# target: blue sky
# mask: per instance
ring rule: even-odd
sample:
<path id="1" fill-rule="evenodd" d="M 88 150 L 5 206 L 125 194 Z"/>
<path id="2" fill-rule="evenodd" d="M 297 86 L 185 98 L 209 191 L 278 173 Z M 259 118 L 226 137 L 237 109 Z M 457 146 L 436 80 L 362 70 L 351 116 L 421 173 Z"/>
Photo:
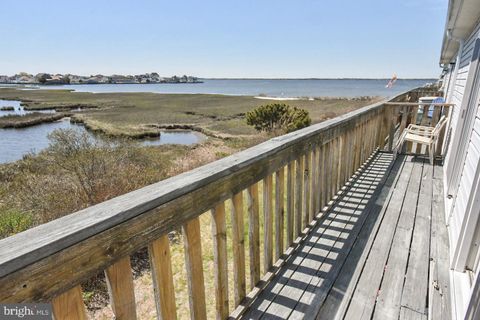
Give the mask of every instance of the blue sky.
<path id="1" fill-rule="evenodd" d="M 74 73 L 84 75 L 103 73 L 133 74 L 156 71 L 162 75 L 185 74 L 207 77 L 252 77 L 291 78 L 314 77 L 324 78 L 349 77 L 362 77 L 366 78 L 389 77 L 395 72 L 400 78 L 437 77 L 440 72 L 438 63 L 448 0 L 297 0 L 149 1 L 91 0 L 77 1 L 45 1 L 23 0 L 19 1 L 2 1 L 0 8 L 0 37 L 2 44 L 0 52 L 0 74 L 11 74 L 22 71 L 31 72 Z"/>

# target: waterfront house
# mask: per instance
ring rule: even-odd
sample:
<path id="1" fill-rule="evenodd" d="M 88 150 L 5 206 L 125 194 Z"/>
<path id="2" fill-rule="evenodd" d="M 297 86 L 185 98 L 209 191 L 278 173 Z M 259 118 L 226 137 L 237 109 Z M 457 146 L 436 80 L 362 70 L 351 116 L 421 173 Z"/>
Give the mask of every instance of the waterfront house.
<path id="1" fill-rule="evenodd" d="M 480 116 L 479 101 L 480 79 L 480 6 L 477 0 L 450 0 L 440 62 L 443 69 L 440 89 L 420 88 L 268 141 L 228 157 L 64 217 L 0 241 L 0 302 L 52 302 L 55 319 L 86 319 L 81 283 L 100 272 L 105 272 L 112 309 L 117 319 L 135 319 L 137 315 L 130 255 L 143 248 L 148 248 L 156 309 L 159 319 L 176 319 L 175 281 L 172 274 L 169 232 L 180 229 L 185 253 L 186 280 L 189 290 L 189 311 L 192 319 L 207 319 L 207 305 L 213 308 L 218 319 L 480 319 L 480 299 Z M 438 122 L 446 117 L 447 125 L 439 130 L 433 165 L 428 158 L 429 150 L 411 142 L 396 150 L 399 137 L 410 128 L 415 128 L 417 134 L 427 138 Z M 209 214 L 213 253 L 213 273 L 204 272 L 200 218 Z M 424 96 L 445 97 L 446 103 L 418 103 Z M 213 279 L 214 289 L 206 293 L 205 278 Z M 112 75 L 115 82 L 130 79 Z"/>

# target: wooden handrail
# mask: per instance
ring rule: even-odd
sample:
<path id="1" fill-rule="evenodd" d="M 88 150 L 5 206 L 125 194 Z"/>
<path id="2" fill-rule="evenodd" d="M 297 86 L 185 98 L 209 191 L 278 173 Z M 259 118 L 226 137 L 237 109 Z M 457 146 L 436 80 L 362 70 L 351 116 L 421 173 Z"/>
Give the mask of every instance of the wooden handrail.
<path id="1" fill-rule="evenodd" d="M 428 106 L 432 106 L 436 107 L 439 106 L 452 107 L 456 104 L 450 103 L 438 103 L 418 102 L 387 102 L 383 104 L 387 106 L 423 106 L 427 105 Z"/>
<path id="2" fill-rule="evenodd" d="M 397 109 L 384 108 L 385 102 L 380 102 L 292 133 L 268 141 L 228 157 L 47 223 L 0 241 L 0 302 L 30 302 L 51 301 L 63 296 L 73 300 L 73 305 L 80 305 L 79 284 L 102 270 L 106 270 L 114 312 L 117 318 L 134 317 L 135 311 L 129 256 L 141 248 L 148 247 L 154 278 L 154 285 L 158 314 L 172 318 L 176 317 L 174 288 L 167 233 L 181 227 L 183 231 L 187 272 L 190 296 L 190 313 L 193 318 L 206 318 L 199 217 L 205 212 L 212 211 L 212 233 L 214 240 L 216 304 L 218 318 L 224 318 L 229 308 L 226 269 L 226 215 L 224 201 L 232 200 L 231 212 L 234 278 L 234 308 L 240 305 L 246 294 L 246 278 L 245 251 L 250 252 L 250 289 L 254 288 L 262 276 L 260 269 L 260 247 L 259 215 L 263 214 L 264 275 L 319 213 L 357 170 L 377 148 L 384 149 L 386 139 L 393 142 L 394 130 L 398 125 Z M 244 219 L 249 219 L 249 249 L 244 246 Z M 263 212 L 259 212 L 259 183 L 263 183 Z M 407 93 L 396 96 L 393 101 L 404 99 Z M 53 304 L 59 309 L 63 304 Z"/>

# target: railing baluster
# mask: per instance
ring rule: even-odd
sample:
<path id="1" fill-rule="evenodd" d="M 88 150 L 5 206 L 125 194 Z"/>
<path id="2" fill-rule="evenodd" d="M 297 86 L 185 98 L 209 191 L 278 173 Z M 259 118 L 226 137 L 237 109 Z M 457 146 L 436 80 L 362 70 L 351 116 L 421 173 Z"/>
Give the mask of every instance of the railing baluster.
<path id="1" fill-rule="evenodd" d="M 431 120 L 431 126 L 434 127 L 438 122 L 441 116 L 441 112 L 442 106 L 435 106 L 434 109 L 433 114 Z"/>
<path id="2" fill-rule="evenodd" d="M 188 281 L 190 313 L 191 319 L 200 320 L 206 320 L 206 309 L 205 292 L 203 268 L 202 260 L 201 239 L 199 216 L 185 223 L 182 228 L 184 240 L 185 254 L 185 262 Z"/>
<path id="3" fill-rule="evenodd" d="M 327 158 L 326 149 L 327 148 L 326 144 L 322 144 L 320 150 L 320 161 L 319 174 L 320 172 L 319 181 L 319 204 L 320 202 L 319 210 L 321 211 L 325 205 L 325 196 L 327 188 L 326 187 L 327 162 Z"/>
<path id="4" fill-rule="evenodd" d="M 303 196 L 302 198 L 303 180 L 303 158 L 301 155 L 296 161 L 295 167 L 296 171 L 295 192 L 295 235 L 296 237 L 300 236 L 302 229 L 302 204 Z"/>
<path id="5" fill-rule="evenodd" d="M 392 151 L 393 149 L 393 142 L 395 130 L 395 120 L 396 122 L 395 116 L 396 112 L 396 108 L 395 106 L 391 106 L 389 109 L 390 113 L 389 124 L 389 134 L 388 147 L 388 151 Z"/>
<path id="6" fill-rule="evenodd" d="M 407 125 L 408 109 L 408 107 L 406 106 L 404 106 L 400 109 L 402 109 L 402 117 L 399 129 L 399 134 L 401 137 L 401 135 L 405 129 Z"/>
<path id="7" fill-rule="evenodd" d="M 362 137 L 360 135 L 360 124 L 359 126 L 358 124 L 354 130 L 355 139 L 354 137 L 354 144 L 353 161 L 352 172 L 355 172 L 358 167 L 359 167 L 360 159 L 360 146 L 362 139 Z"/>
<path id="8" fill-rule="evenodd" d="M 275 259 L 279 259 L 279 257 L 283 254 L 284 248 L 284 205 L 285 201 L 284 196 L 284 189 L 285 181 L 284 177 L 285 167 L 281 167 L 275 174 L 275 243 L 276 241 L 275 250 Z"/>
<path id="9" fill-rule="evenodd" d="M 312 149 L 311 175 L 310 201 L 311 214 L 311 218 L 310 221 L 314 220 L 313 219 L 313 217 L 317 212 L 318 208 L 317 203 L 317 199 L 318 185 L 317 187 L 318 179 L 317 180 L 318 176 L 317 172 L 318 170 L 317 164 L 318 166 L 318 153 L 317 146 L 314 145 Z"/>
<path id="10" fill-rule="evenodd" d="M 287 170 L 287 218 L 286 237 L 288 246 L 292 245 L 294 238 L 294 213 L 295 203 L 294 198 L 295 194 L 294 185 L 294 175 L 295 165 L 293 161 L 288 163 Z"/>
<path id="11" fill-rule="evenodd" d="M 302 229 L 303 229 L 307 226 L 310 221 L 309 219 L 310 215 L 310 203 L 309 199 L 310 193 L 310 174 L 311 160 L 310 151 L 307 151 L 307 152 L 304 157 L 304 163 L 303 184 L 303 188 L 304 190 L 302 203 L 303 207 L 302 209 L 303 217 L 303 222 Z"/>
<path id="12" fill-rule="evenodd" d="M 331 187 L 331 183 L 332 173 L 331 169 L 332 165 L 332 145 L 333 141 L 331 141 L 326 145 L 325 156 L 326 156 L 325 163 L 325 184 L 324 201 L 324 205 L 328 205 L 329 201 L 330 201 Z"/>
<path id="13" fill-rule="evenodd" d="M 235 307 L 238 306 L 246 294 L 245 271 L 245 258 L 244 235 L 243 203 L 243 196 L 241 191 L 233 196 L 232 200 L 233 204 L 231 212 L 232 228 L 233 255 L 234 293 L 234 297 Z"/>
<path id="14" fill-rule="evenodd" d="M 338 192 L 343 185 L 344 183 L 343 179 L 344 177 L 344 171 L 345 159 L 344 140 L 344 136 L 340 134 L 339 139 L 339 146 L 338 150 L 339 155 L 337 164 L 338 168 L 337 181 L 337 186 L 336 191 Z"/>
<path id="15" fill-rule="evenodd" d="M 228 287 L 228 275 L 227 240 L 225 210 L 225 205 L 223 201 L 211 210 L 212 218 L 212 232 L 213 240 L 214 262 L 214 270 L 216 306 L 216 316 L 217 320 L 227 319 L 229 312 Z"/>
<path id="16" fill-rule="evenodd" d="M 367 131 L 368 133 L 367 125 L 367 121 L 363 121 L 361 125 L 361 135 L 362 139 L 360 140 L 361 148 L 361 152 L 360 163 L 359 163 L 357 168 L 362 165 L 365 161 L 367 157 L 367 146 L 368 142 Z"/>
<path id="17" fill-rule="evenodd" d="M 425 126 L 429 124 L 428 112 L 429 110 L 429 105 L 424 105 L 422 109 L 423 109 L 423 111 L 421 123 L 422 126 Z"/>
<path id="18" fill-rule="evenodd" d="M 128 256 L 121 259 L 109 267 L 105 270 L 106 280 L 110 297 L 110 302 L 116 319 L 136 319 L 136 309 L 135 298 L 131 265 L 129 256 Z"/>
<path id="19" fill-rule="evenodd" d="M 247 207 L 249 219 L 249 242 L 250 264 L 250 289 L 253 289 L 260 279 L 260 245 L 259 222 L 259 213 L 258 190 L 258 184 L 256 183 L 247 188 Z"/>
<path id="20" fill-rule="evenodd" d="M 273 217 L 272 210 L 273 212 L 272 199 L 272 187 L 273 181 L 272 175 L 268 175 L 268 176 L 264 178 L 263 192 L 264 210 L 264 272 L 266 272 L 272 267 L 273 263 Z"/>
<path id="21" fill-rule="evenodd" d="M 338 166 L 338 138 L 335 138 L 332 142 L 331 148 L 332 157 L 331 155 L 330 176 L 329 201 L 330 200 L 331 200 L 335 194 L 336 188 L 336 182 Z"/>
<path id="22" fill-rule="evenodd" d="M 341 186 L 340 182 L 341 172 L 340 173 L 341 169 L 342 149 L 342 137 L 343 136 L 339 135 L 336 140 L 336 153 L 335 158 L 336 156 L 335 167 L 335 183 L 333 195 L 337 195 L 335 194 L 340 190 Z"/>
<path id="23" fill-rule="evenodd" d="M 342 156 L 340 162 L 340 187 L 341 187 L 345 184 L 347 175 L 347 164 L 348 150 L 347 146 L 348 142 L 347 138 L 349 138 L 345 132 L 344 134 L 340 136 L 342 149 Z"/>
<path id="24" fill-rule="evenodd" d="M 159 318 L 164 320 L 169 319 L 176 319 L 176 314 L 175 293 L 173 281 L 173 276 L 171 264 L 171 258 L 169 240 L 168 235 L 164 235 L 152 242 L 149 246 L 149 255 L 151 267 L 157 312 Z"/>
<path id="25" fill-rule="evenodd" d="M 62 320 L 77 319 L 82 320 L 87 319 L 86 311 L 82 296 L 82 290 L 80 285 L 79 285 L 63 293 L 56 297 L 52 301 L 53 313 L 56 320 Z"/>
<path id="26" fill-rule="evenodd" d="M 315 168 L 315 190 L 313 190 L 313 194 L 315 199 L 315 214 L 318 214 L 322 208 L 321 207 L 320 205 L 321 201 L 320 199 L 321 195 L 321 172 L 320 172 L 322 165 L 321 167 L 322 155 L 322 150 L 320 145 L 317 145 L 315 149 L 316 149 Z"/>

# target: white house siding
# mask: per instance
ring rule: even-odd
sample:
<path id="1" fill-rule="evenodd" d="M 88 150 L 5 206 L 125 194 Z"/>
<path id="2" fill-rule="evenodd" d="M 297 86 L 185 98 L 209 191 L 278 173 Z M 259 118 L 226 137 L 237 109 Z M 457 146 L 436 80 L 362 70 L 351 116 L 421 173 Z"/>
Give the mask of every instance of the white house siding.
<path id="1" fill-rule="evenodd" d="M 460 61 L 456 82 L 449 85 L 454 86 L 453 91 L 451 98 L 451 103 L 453 103 L 457 106 L 453 110 L 451 122 L 453 128 L 455 128 L 457 123 L 459 114 L 459 110 L 463 96 L 468 75 L 470 64 L 471 59 L 474 47 L 475 41 L 480 31 L 480 24 L 477 24 L 475 29 L 470 36 L 465 42 L 462 54 Z M 449 158 L 447 154 L 446 164 L 448 165 Z"/>
<path id="2" fill-rule="evenodd" d="M 459 236 L 463 235 L 462 226 L 466 217 L 467 206 L 471 197 L 472 197 L 475 175 L 480 162 L 480 106 L 476 104 L 474 113 L 475 117 L 472 130 L 467 135 L 468 139 L 465 151 L 465 161 L 462 163 L 455 163 L 454 166 L 459 167 L 459 174 L 458 185 L 444 186 L 452 190 L 457 190 L 456 195 L 453 201 L 446 200 L 446 211 L 448 217 L 451 259 L 455 258 L 454 254 L 459 243 Z M 447 91 L 447 98 L 450 102 L 455 104 L 452 114 L 451 121 L 452 130 L 444 167 L 446 171 L 448 168 L 453 170 L 453 166 L 449 166 L 449 161 L 454 161 L 455 155 L 452 151 L 452 146 L 453 136 L 461 132 L 454 132 L 459 129 L 460 111 L 463 99 L 469 98 L 464 96 L 466 84 L 470 69 L 470 65 L 476 40 L 480 32 L 480 22 L 477 25 L 472 33 L 465 42 L 461 55 L 457 77 L 454 84 L 451 80 Z M 470 300 L 470 279 L 467 273 L 452 271 L 451 276 L 455 304 L 452 310 L 454 318 L 463 319 L 467 307 Z M 453 77 L 453 67 L 449 73 L 448 77 Z M 463 122 L 468 119 L 462 119 Z M 450 172 L 445 173 L 448 176 Z M 476 270 L 477 276 L 479 270 Z"/>
<path id="3" fill-rule="evenodd" d="M 465 214 L 467 204 L 472 192 L 473 181 L 477 167 L 480 161 L 480 108 L 477 107 L 476 118 L 475 118 L 472 132 L 467 146 L 465 162 L 461 171 L 461 177 L 459 180 L 458 190 L 453 209 L 450 224 L 451 233 L 450 235 L 452 252 L 456 245 Z"/>
<path id="4" fill-rule="evenodd" d="M 471 134 L 469 134 L 469 140 L 467 145 L 465 162 L 455 165 L 461 167 L 458 185 L 452 186 L 452 190 L 458 190 L 452 206 L 454 207 L 447 208 L 447 214 L 449 213 L 448 221 L 450 228 L 450 248 L 452 252 L 452 258 L 457 244 L 459 235 L 465 215 L 466 207 L 471 194 L 474 176 L 480 160 L 480 110 L 477 110 L 475 120 Z M 460 110 L 470 69 L 470 64 L 476 40 L 480 32 L 480 22 L 466 41 L 465 41 L 461 57 L 456 82 L 449 84 L 448 92 L 451 96 L 449 100 L 455 104 L 452 114 L 451 127 L 452 125 L 452 137 L 450 137 L 450 144 L 453 142 L 453 135 L 460 133 L 455 131 L 458 125 Z M 449 161 L 454 161 L 454 152 L 448 152 L 446 156 L 444 168 L 449 168 Z M 452 144 L 447 150 L 452 151 Z M 450 76 L 453 76 L 453 69 Z"/>

